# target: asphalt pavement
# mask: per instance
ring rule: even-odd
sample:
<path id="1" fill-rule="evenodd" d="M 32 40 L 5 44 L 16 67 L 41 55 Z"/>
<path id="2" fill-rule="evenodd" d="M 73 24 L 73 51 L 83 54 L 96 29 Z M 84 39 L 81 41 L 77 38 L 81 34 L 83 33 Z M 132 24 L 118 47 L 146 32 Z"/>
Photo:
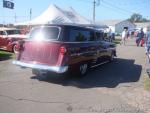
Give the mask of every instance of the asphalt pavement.
<path id="1" fill-rule="evenodd" d="M 5 59 L 0 61 L 0 113 L 146 113 L 150 113 L 150 93 L 144 89 L 143 82 L 147 77 L 145 70 L 149 66 L 146 55 L 144 53 L 144 47 L 136 47 L 134 43 L 134 39 L 128 40 L 127 45 L 117 45 L 117 57 L 112 63 L 108 63 L 95 68 L 90 70 L 88 74 L 82 78 L 76 77 L 62 76 L 51 73 L 47 75 L 40 75 L 36 76 L 31 73 L 31 69 L 23 69 L 11 63 L 13 59 Z"/>

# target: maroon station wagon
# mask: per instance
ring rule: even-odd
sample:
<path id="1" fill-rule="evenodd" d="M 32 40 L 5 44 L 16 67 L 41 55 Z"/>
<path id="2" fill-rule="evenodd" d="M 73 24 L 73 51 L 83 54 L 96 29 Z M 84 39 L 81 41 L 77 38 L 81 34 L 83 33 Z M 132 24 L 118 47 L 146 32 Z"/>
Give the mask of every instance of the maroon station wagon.
<path id="1" fill-rule="evenodd" d="M 75 70 L 74 72 L 78 72 L 78 74 L 83 75 L 87 73 L 88 69 L 89 68 L 94 67 L 105 62 L 109 61 L 109 62 L 113 60 L 116 55 L 116 49 L 115 44 L 108 42 L 104 41 L 102 32 L 95 30 L 91 28 L 87 28 L 82 26 L 68 25 L 45 25 L 41 26 L 35 27 L 30 31 L 29 38 L 25 41 L 20 42 L 18 48 L 19 54 L 18 52 L 17 60 L 13 61 L 13 63 L 22 67 L 32 68 L 32 72 L 37 75 L 37 72 L 48 72 L 65 73 L 70 71 Z"/>

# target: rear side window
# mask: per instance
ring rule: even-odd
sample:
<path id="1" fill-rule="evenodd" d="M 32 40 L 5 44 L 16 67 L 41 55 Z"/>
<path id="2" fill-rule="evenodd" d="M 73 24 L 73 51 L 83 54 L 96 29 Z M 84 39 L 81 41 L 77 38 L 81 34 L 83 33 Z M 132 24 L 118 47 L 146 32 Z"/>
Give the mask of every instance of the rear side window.
<path id="1" fill-rule="evenodd" d="M 0 35 L 3 35 L 3 31 L 0 31 Z"/>
<path id="2" fill-rule="evenodd" d="M 48 40 L 46 39 L 51 40 L 57 40 L 59 35 L 60 29 L 59 31 L 59 27 L 37 27 L 33 29 L 30 33 L 30 38 L 33 39 L 45 39 Z"/>
<path id="3" fill-rule="evenodd" d="M 92 41 L 94 40 L 94 33 L 92 33 L 89 31 L 84 30 L 80 30 L 72 29 L 71 31 L 70 29 L 69 36 L 69 41 L 74 42 L 79 42 Z"/>
<path id="4" fill-rule="evenodd" d="M 101 41 L 104 40 L 104 36 L 103 32 L 96 32 L 96 36 L 97 40 Z"/>
<path id="5" fill-rule="evenodd" d="M 7 34 L 8 35 L 21 34 L 20 30 L 6 30 Z"/>
<path id="6" fill-rule="evenodd" d="M 0 31 L 0 35 L 6 35 L 4 31 Z"/>

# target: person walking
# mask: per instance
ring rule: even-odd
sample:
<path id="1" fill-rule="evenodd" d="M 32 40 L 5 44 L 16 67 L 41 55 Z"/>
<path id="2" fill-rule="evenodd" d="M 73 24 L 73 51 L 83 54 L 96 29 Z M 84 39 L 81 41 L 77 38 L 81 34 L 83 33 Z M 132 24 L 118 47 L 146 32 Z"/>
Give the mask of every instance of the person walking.
<path id="1" fill-rule="evenodd" d="M 144 32 L 142 27 L 141 29 L 137 35 L 136 43 L 138 47 L 139 46 L 142 40 L 143 38 L 144 40 Z"/>
<path id="2" fill-rule="evenodd" d="M 127 37 L 127 29 L 124 29 L 121 36 L 121 40 L 120 44 L 126 45 L 125 44 L 126 39 Z"/>
<path id="3" fill-rule="evenodd" d="M 150 62 L 150 28 L 147 28 L 147 31 L 145 39 L 145 43 L 146 55 L 148 56 L 149 64 Z M 149 69 L 148 67 L 147 72 L 150 77 L 150 68 Z"/>
<path id="4" fill-rule="evenodd" d="M 113 37 L 112 36 L 113 34 L 111 29 L 109 29 L 108 36 L 109 41 L 112 42 L 113 38 L 112 40 Z"/>

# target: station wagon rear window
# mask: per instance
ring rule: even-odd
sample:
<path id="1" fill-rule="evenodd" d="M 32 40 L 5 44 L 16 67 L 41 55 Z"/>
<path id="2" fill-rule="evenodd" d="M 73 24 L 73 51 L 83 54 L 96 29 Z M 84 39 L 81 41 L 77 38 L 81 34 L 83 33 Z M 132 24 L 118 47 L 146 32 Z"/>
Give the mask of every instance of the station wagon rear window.
<path id="1" fill-rule="evenodd" d="M 59 35 L 59 31 L 60 33 L 59 28 L 60 27 L 37 27 L 33 29 L 30 33 L 30 39 L 41 40 L 45 40 L 43 39 L 48 40 L 57 40 Z"/>

